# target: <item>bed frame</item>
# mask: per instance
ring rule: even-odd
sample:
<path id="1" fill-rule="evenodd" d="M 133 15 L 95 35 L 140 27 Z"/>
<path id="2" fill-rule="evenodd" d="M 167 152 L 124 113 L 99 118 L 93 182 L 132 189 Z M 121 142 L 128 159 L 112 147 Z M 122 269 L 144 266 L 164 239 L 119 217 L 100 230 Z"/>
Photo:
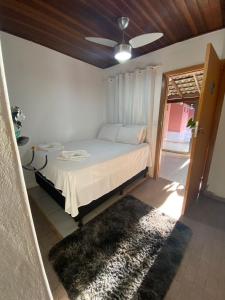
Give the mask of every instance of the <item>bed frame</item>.
<path id="1" fill-rule="evenodd" d="M 124 190 L 129 184 L 142 177 L 146 177 L 148 172 L 148 167 L 145 167 L 147 168 L 143 170 L 127 181 L 118 187 L 108 193 L 86 205 L 82 206 L 78 208 L 79 214 L 75 217 L 74 218 L 75 222 L 78 222 L 78 226 L 81 227 L 83 226 L 83 220 L 84 216 L 85 216 L 93 210 L 108 200 L 114 195 L 118 193 L 122 195 Z M 41 173 L 37 171 L 35 174 L 36 182 L 55 200 L 58 205 L 64 209 L 65 209 L 65 197 L 63 196 L 61 191 L 55 188 L 53 183 L 45 178 Z"/>

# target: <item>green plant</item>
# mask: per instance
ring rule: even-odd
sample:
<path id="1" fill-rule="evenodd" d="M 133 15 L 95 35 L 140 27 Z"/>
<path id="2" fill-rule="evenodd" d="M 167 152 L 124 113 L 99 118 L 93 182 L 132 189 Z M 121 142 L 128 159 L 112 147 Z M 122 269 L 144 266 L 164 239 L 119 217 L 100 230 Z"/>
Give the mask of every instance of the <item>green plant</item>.
<path id="1" fill-rule="evenodd" d="M 192 129 L 194 129 L 196 126 L 196 121 L 192 118 L 190 118 L 187 123 L 187 126 L 185 127 Z"/>
<path id="2" fill-rule="evenodd" d="M 11 108 L 11 112 L 14 125 L 15 133 L 17 141 L 20 136 L 21 134 L 21 132 L 20 132 L 22 125 L 23 120 L 24 122 L 25 116 L 23 112 L 21 108 L 20 110 L 20 107 L 16 106 L 12 106 Z"/>

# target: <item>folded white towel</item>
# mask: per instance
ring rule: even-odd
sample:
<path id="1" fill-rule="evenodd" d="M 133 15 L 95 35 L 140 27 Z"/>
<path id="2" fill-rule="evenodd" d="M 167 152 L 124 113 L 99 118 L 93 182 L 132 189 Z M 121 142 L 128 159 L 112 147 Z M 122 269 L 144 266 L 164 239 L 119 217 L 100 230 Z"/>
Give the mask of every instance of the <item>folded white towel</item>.
<path id="1" fill-rule="evenodd" d="M 37 151 L 56 151 L 63 150 L 64 148 L 64 146 L 62 144 L 58 143 L 54 142 L 56 143 L 46 144 L 39 144 L 36 148 Z"/>
<path id="2" fill-rule="evenodd" d="M 74 150 L 72 151 L 61 151 L 60 155 L 56 158 L 62 160 L 66 160 L 79 161 L 87 158 L 91 155 L 85 150 Z"/>

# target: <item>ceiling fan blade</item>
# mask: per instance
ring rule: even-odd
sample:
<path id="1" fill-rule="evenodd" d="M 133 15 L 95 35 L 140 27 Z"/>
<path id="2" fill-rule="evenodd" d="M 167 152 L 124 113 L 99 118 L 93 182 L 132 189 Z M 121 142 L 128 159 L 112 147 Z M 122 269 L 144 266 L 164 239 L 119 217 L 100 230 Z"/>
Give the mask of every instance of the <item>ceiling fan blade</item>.
<path id="1" fill-rule="evenodd" d="M 158 39 L 162 37 L 163 35 L 163 33 L 156 32 L 158 33 L 150 33 L 139 35 L 133 38 L 129 41 L 130 45 L 134 48 L 142 47 L 143 46 L 153 42 Z"/>
<path id="2" fill-rule="evenodd" d="M 108 39 L 104 38 L 96 37 L 85 37 L 85 39 L 91 42 L 106 46 L 111 47 L 115 47 L 118 43 L 118 42 Z"/>

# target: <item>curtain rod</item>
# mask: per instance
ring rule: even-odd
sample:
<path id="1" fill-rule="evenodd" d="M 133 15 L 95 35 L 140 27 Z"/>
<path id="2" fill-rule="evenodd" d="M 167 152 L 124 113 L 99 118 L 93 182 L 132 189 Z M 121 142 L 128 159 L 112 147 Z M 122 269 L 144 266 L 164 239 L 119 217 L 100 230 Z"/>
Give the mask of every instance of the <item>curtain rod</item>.
<path id="1" fill-rule="evenodd" d="M 146 67 L 154 68 L 152 69 L 158 68 L 162 66 L 162 64 L 158 64 L 160 65 L 154 65 L 150 66 L 152 65 L 148 66 Z"/>
<path id="2" fill-rule="evenodd" d="M 136 71 L 137 70 L 143 70 L 147 68 L 150 68 L 154 70 L 159 68 L 162 67 L 162 64 L 158 64 L 160 65 L 148 65 L 144 67 L 138 68 L 138 67 L 134 69 L 131 71 L 127 71 L 116 73 L 112 75 L 109 76 L 108 79 L 115 77 L 117 75 L 128 73 L 132 73 Z"/>

